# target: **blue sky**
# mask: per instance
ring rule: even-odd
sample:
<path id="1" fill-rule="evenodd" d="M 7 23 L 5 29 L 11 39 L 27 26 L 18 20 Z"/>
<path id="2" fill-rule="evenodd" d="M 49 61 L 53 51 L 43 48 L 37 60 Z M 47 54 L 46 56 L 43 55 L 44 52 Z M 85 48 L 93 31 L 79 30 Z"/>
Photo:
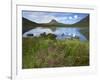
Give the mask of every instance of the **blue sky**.
<path id="1" fill-rule="evenodd" d="M 81 20 L 87 16 L 89 14 L 85 13 L 76 13 L 62 12 L 46 12 L 32 11 L 22 11 L 22 15 L 23 17 L 28 19 L 37 23 L 48 23 L 53 19 L 54 19 L 59 22 L 61 23 L 68 24 L 73 24 Z"/>

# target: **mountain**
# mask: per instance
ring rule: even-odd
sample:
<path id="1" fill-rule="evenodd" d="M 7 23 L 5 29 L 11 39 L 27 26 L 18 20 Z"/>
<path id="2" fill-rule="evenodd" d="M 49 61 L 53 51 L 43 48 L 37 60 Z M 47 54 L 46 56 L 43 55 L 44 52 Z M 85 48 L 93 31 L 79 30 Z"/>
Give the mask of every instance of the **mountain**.
<path id="1" fill-rule="evenodd" d="M 54 26 L 61 27 L 61 26 L 66 27 L 89 27 L 89 15 L 87 16 L 80 21 L 74 24 L 67 24 L 61 23 L 57 21 L 54 19 L 49 22 L 50 23 L 44 23 L 40 25 L 44 26 L 48 26 L 50 27 Z"/>
<path id="2" fill-rule="evenodd" d="M 23 17 L 22 18 L 22 33 L 27 32 L 27 31 L 39 26 L 46 27 L 55 27 L 53 26 L 58 27 L 89 27 L 89 15 L 80 21 L 74 24 L 64 24 L 59 22 L 54 19 L 53 19 L 48 23 L 37 23 L 29 20 Z"/>
<path id="3" fill-rule="evenodd" d="M 39 25 L 40 24 L 38 24 L 27 19 L 23 17 L 22 18 L 22 30 L 23 28 L 22 33 L 23 33 Z"/>
<path id="4" fill-rule="evenodd" d="M 74 24 L 72 24 L 72 26 L 85 27 L 89 27 L 89 15 L 85 17 L 85 18 L 78 22 Z"/>
<path id="5" fill-rule="evenodd" d="M 48 27 L 57 26 L 67 26 L 69 24 L 64 24 L 59 22 L 54 19 L 53 19 L 48 23 L 43 23 L 40 25 L 45 26 L 50 26 Z"/>
<path id="6" fill-rule="evenodd" d="M 54 25 L 55 24 L 62 24 L 58 22 L 54 19 L 52 19 L 48 24 Z"/>

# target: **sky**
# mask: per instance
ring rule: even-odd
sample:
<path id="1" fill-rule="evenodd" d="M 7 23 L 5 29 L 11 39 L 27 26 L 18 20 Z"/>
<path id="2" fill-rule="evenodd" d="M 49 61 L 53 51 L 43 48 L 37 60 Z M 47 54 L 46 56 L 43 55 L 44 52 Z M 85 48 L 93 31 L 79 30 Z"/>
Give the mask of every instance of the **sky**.
<path id="1" fill-rule="evenodd" d="M 73 24 L 78 22 L 90 14 L 84 13 L 76 13 L 62 12 L 47 12 L 33 11 L 22 11 L 22 16 L 27 19 L 33 21 L 37 23 L 48 23 L 52 20 L 54 19 L 59 22 L 61 23 L 68 24 Z"/>

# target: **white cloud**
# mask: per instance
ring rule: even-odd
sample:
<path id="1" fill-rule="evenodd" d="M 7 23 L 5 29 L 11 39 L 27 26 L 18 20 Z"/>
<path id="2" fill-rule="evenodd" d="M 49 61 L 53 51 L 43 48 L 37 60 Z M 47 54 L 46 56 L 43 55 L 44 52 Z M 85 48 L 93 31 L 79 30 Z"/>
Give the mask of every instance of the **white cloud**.
<path id="1" fill-rule="evenodd" d="M 57 13 L 51 12 L 41 12 L 27 11 L 23 11 L 23 17 L 24 17 L 32 21 L 39 23 L 48 23 L 49 22 L 53 19 L 57 20 L 59 22 L 67 24 L 72 24 L 79 21 L 86 16 L 85 14 L 71 13 L 59 13 L 55 12 Z"/>
<path id="2" fill-rule="evenodd" d="M 77 19 L 78 19 L 78 15 L 74 15 L 74 18 Z"/>
<path id="3" fill-rule="evenodd" d="M 51 21 L 51 20 L 55 18 L 54 16 L 50 15 L 46 14 L 48 13 L 38 12 L 23 12 L 23 17 L 24 17 L 32 21 L 34 21 L 38 23 L 47 23 Z"/>
<path id="4" fill-rule="evenodd" d="M 74 18 L 71 16 L 68 17 L 70 21 L 71 20 Z"/>

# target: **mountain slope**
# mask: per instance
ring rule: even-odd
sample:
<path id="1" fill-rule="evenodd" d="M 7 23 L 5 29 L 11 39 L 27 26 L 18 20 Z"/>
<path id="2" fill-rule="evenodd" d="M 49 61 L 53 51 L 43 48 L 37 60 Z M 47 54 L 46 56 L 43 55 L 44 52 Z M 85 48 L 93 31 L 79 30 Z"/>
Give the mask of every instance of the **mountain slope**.
<path id="1" fill-rule="evenodd" d="M 38 24 L 27 19 L 23 17 L 22 18 L 22 30 L 23 28 L 22 33 L 23 33 L 39 25 L 40 24 Z"/>
<path id="2" fill-rule="evenodd" d="M 40 24 L 44 27 L 47 27 L 45 26 L 50 27 L 56 26 L 59 27 L 64 26 L 62 27 L 66 26 L 70 26 L 67 24 L 61 23 L 57 21 L 54 19 L 53 19 L 48 23 L 44 23 Z"/>
<path id="3" fill-rule="evenodd" d="M 89 27 L 89 15 L 80 21 L 74 24 L 72 24 L 72 26 L 83 27 Z"/>
<path id="4" fill-rule="evenodd" d="M 48 23 L 46 24 L 52 25 L 56 25 L 63 24 L 64 26 L 64 24 L 59 22 L 54 19 L 53 19 Z"/>
<path id="5" fill-rule="evenodd" d="M 48 23 L 42 23 L 42 24 L 31 21 L 23 17 L 22 18 L 22 33 L 27 32 L 27 31 L 36 27 L 40 27 L 38 26 L 45 27 L 55 27 L 53 26 L 58 27 L 89 27 L 89 15 L 80 21 L 74 24 L 64 24 L 57 21 L 53 19 L 54 20 L 52 20 Z"/>

